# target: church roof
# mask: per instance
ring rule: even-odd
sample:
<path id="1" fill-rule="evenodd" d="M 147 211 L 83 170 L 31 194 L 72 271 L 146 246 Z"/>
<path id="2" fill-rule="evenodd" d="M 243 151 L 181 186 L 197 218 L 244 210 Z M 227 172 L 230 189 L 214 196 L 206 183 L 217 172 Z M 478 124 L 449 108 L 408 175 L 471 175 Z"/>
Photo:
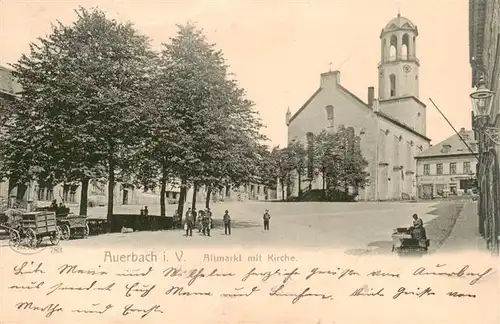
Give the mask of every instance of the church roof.
<path id="1" fill-rule="evenodd" d="M 389 21 L 382 31 L 382 33 L 384 33 L 390 31 L 402 29 L 405 30 L 412 30 L 417 31 L 417 26 L 407 18 L 402 16 L 399 14 L 394 18 L 390 21 Z"/>
<path id="2" fill-rule="evenodd" d="M 390 116 L 387 115 L 379 111 L 375 112 L 378 117 L 382 117 L 391 123 L 391 124 L 396 125 L 416 135 L 429 142 L 432 140 L 421 134 L 415 130 L 403 123 Z M 344 93 L 348 95 L 359 103 L 364 107 L 370 112 L 373 112 L 373 109 L 366 103 L 353 93 L 346 88 L 339 84 L 337 86 L 339 90 L 343 91 Z M 314 99 L 322 90 L 321 86 L 313 94 L 301 107 L 301 108 L 294 113 L 289 120 L 290 124 L 303 110 L 309 106 L 309 105 Z"/>
<path id="3" fill-rule="evenodd" d="M 459 133 L 463 140 L 468 144 L 469 148 L 465 145 L 457 134 L 450 137 L 420 153 L 416 158 L 418 159 L 436 157 L 440 157 L 460 155 L 470 155 L 477 154 L 478 150 L 473 131 L 469 131 L 462 128 Z M 473 154 L 470 149 L 474 152 Z"/>

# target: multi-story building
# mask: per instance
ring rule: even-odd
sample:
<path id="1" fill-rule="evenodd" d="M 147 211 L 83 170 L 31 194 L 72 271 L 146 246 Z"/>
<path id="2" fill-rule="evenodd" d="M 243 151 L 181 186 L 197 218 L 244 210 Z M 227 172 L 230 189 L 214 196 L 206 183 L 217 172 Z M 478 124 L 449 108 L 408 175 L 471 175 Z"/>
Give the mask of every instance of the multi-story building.
<path id="1" fill-rule="evenodd" d="M 477 146 L 473 131 L 467 131 L 463 127 L 458 134 L 452 136 L 433 146 L 419 154 L 416 158 L 417 162 L 417 178 L 418 196 L 423 199 L 449 195 L 461 195 L 465 193 L 470 193 L 475 187 L 476 182 Z"/>
<path id="2" fill-rule="evenodd" d="M 489 107 L 485 112 L 484 116 L 473 116 L 473 126 L 478 140 L 479 150 L 478 180 L 480 192 L 478 209 L 479 223 L 479 231 L 485 239 L 488 247 L 495 252 L 499 251 L 500 231 L 500 158 L 499 150 L 500 146 L 500 21 L 500 0 L 469 0 L 469 33 L 470 61 L 472 72 L 472 88 L 479 88 L 483 86 L 494 94 L 483 102 L 483 107 Z M 484 124 L 485 116 L 487 121 Z"/>

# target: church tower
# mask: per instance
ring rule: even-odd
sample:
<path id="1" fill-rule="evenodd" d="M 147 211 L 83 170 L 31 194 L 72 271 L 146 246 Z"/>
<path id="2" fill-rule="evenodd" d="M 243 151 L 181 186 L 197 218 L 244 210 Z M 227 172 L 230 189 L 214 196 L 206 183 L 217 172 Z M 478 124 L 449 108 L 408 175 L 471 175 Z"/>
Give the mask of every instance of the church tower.
<path id="1" fill-rule="evenodd" d="M 425 136 L 425 106 L 419 99 L 419 70 L 420 64 L 416 53 L 416 41 L 418 34 L 417 26 L 408 19 L 399 14 L 394 18 L 382 29 L 380 36 L 381 44 L 381 59 L 378 66 L 379 74 L 379 100 L 381 104 L 381 111 L 413 128 Z"/>

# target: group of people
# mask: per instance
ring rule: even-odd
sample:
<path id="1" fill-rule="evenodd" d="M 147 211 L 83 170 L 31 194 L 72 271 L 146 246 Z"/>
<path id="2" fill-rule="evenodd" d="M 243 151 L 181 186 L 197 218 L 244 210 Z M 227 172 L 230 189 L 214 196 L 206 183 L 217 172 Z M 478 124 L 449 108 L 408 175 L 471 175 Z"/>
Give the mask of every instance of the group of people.
<path id="1" fill-rule="evenodd" d="M 193 230 L 194 228 L 198 227 L 198 233 L 201 233 L 205 236 L 211 236 L 210 231 L 213 227 L 212 213 L 209 207 L 204 210 L 196 211 L 196 208 L 188 208 L 185 214 L 184 226 L 185 236 L 192 236 Z M 231 235 L 231 217 L 228 210 L 226 209 L 222 219 L 224 224 L 224 235 Z M 269 225 L 271 217 L 269 211 L 270 210 L 266 210 L 263 216 L 264 231 L 269 231 Z M 177 210 L 176 210 L 173 218 L 174 222 L 174 229 L 180 224 L 180 216 Z"/>

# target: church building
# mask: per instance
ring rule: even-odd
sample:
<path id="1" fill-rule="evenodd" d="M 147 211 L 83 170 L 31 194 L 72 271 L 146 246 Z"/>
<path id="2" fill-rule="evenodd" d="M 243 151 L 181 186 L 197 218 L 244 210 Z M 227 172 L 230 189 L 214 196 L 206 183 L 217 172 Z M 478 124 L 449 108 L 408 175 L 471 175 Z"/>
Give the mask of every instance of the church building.
<path id="1" fill-rule="evenodd" d="M 355 132 L 361 139 L 360 143 L 363 156 L 368 162 L 368 185 L 359 191 L 358 200 L 390 200 L 409 199 L 417 195 L 416 172 L 416 155 L 430 147 L 430 140 L 426 135 L 426 106 L 419 98 L 419 73 L 420 63 L 417 57 L 416 44 L 418 33 L 417 26 L 408 19 L 399 14 L 382 29 L 380 36 L 381 44 L 381 59 L 378 65 L 378 98 L 375 98 L 375 87 L 368 87 L 366 103 L 340 84 L 340 71 L 332 71 L 320 74 L 320 87 L 293 116 L 288 109 L 286 116 L 286 122 L 288 129 L 288 142 L 299 140 L 305 143 L 311 143 L 314 136 L 324 130 L 336 131 L 340 125 L 353 128 Z M 305 188 L 311 183 L 311 189 L 322 189 L 321 174 L 313 179 L 305 179 L 300 187 Z M 291 189 L 292 196 L 298 196 L 298 182 Z M 308 174 L 314 174 L 309 169 Z"/>

